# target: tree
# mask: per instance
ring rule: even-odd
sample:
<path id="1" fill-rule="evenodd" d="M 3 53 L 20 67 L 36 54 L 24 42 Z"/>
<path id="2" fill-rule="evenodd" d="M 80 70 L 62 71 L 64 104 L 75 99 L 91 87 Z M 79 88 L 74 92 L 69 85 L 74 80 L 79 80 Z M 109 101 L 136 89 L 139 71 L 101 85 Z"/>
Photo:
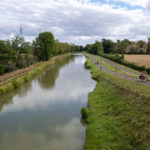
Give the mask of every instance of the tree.
<path id="1" fill-rule="evenodd" d="M 40 33 L 38 37 L 37 37 L 34 45 L 35 45 L 34 55 L 35 54 L 37 56 L 38 60 L 43 60 L 43 61 L 47 60 L 51 57 L 53 56 L 55 43 L 54 37 L 52 33 L 50 32 L 42 32 L 44 33 Z"/>
<path id="2" fill-rule="evenodd" d="M 12 41 L 12 47 L 17 53 L 18 56 L 21 52 L 21 49 L 20 48 L 25 41 L 24 38 L 18 35 L 17 34 L 14 38 L 13 36 L 11 43 Z"/>
<path id="3" fill-rule="evenodd" d="M 102 39 L 102 44 L 104 49 L 104 53 L 112 53 L 114 50 L 114 45 L 113 41 L 106 39 Z"/>
<path id="4" fill-rule="evenodd" d="M 145 41 L 141 40 L 140 39 L 137 43 L 137 44 L 139 48 L 143 48 L 145 44 Z"/>
<path id="5" fill-rule="evenodd" d="M 102 42 L 96 41 L 95 42 L 92 46 L 91 52 L 94 54 L 99 54 L 103 52 L 103 47 L 101 43 Z"/>
<path id="6" fill-rule="evenodd" d="M 102 42 L 97 41 L 96 40 L 94 44 L 88 44 L 85 46 L 85 50 L 90 53 L 94 54 L 98 54 L 103 53 L 103 47 L 101 43 Z"/>
<path id="7" fill-rule="evenodd" d="M 0 40 L 0 75 L 4 73 L 9 71 L 8 67 L 9 65 L 14 63 L 16 59 L 16 54 L 14 50 L 13 50 L 11 46 L 10 41 L 6 41 Z"/>
<path id="8" fill-rule="evenodd" d="M 149 54 L 150 54 L 150 38 L 148 38 L 147 50 L 146 53 Z"/>
<path id="9" fill-rule="evenodd" d="M 31 51 L 31 46 L 29 42 L 23 42 L 21 46 L 20 47 L 20 53 L 23 54 L 27 54 L 28 55 Z"/>

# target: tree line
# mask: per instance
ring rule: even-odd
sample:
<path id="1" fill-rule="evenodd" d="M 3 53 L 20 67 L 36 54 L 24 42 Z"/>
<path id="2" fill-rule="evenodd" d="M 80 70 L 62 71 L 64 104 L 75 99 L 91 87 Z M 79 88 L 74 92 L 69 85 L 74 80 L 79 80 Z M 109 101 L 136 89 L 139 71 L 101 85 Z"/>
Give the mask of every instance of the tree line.
<path id="1" fill-rule="evenodd" d="M 83 50 L 83 46 L 80 46 L 72 44 L 60 42 L 54 38 L 53 34 L 50 32 L 42 32 L 44 33 L 40 33 L 38 36 L 32 43 L 28 42 L 25 41 L 24 37 L 23 37 L 19 35 L 14 36 L 11 40 L 0 40 L 0 75 L 13 71 L 17 69 L 23 68 L 28 66 L 39 61 L 44 61 L 48 60 L 53 56 L 54 56 L 70 52 L 81 51 Z"/>
<path id="2" fill-rule="evenodd" d="M 150 54 L 150 38 L 148 38 L 148 42 L 146 42 L 142 40 L 140 40 L 136 42 L 131 41 L 127 39 L 121 40 L 123 41 L 119 40 L 118 40 L 115 42 L 109 39 L 102 39 L 101 42 L 97 41 L 96 40 L 94 44 L 87 44 L 84 48 L 85 51 L 95 54 L 103 53 L 110 54 L 108 53 L 115 54 Z"/>

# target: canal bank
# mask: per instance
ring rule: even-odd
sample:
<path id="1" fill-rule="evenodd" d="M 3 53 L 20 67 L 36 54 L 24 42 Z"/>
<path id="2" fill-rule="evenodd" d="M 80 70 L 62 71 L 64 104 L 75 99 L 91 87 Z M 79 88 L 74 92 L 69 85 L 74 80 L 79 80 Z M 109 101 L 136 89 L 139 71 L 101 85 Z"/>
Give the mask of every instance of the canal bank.
<path id="1" fill-rule="evenodd" d="M 88 121 L 86 139 L 84 147 L 84 150 L 96 150 L 103 149 L 108 150 L 112 149 L 117 150 L 131 150 L 135 149 L 140 150 L 146 150 L 150 149 L 149 143 L 150 127 L 149 118 L 150 110 L 149 112 L 150 104 L 150 88 L 140 84 L 113 76 L 100 70 L 100 69 L 95 66 L 90 58 L 87 58 L 86 65 L 85 63 L 86 68 L 90 69 L 92 74 L 92 78 L 97 81 L 96 87 L 93 92 L 89 93 L 88 102 L 88 107 L 89 113 L 87 121 Z"/>
<path id="2" fill-rule="evenodd" d="M 66 57 L 68 57 L 72 54 L 70 53 L 66 54 L 65 54 L 53 57 L 48 61 L 44 62 L 39 62 L 30 66 L 27 68 L 18 70 L 11 73 L 6 74 L 0 77 L 0 95 L 4 94 L 10 91 L 19 87 L 23 84 L 29 80 L 30 80 L 35 76 L 42 72 L 46 69 L 52 64 L 56 61 L 63 59 Z"/>

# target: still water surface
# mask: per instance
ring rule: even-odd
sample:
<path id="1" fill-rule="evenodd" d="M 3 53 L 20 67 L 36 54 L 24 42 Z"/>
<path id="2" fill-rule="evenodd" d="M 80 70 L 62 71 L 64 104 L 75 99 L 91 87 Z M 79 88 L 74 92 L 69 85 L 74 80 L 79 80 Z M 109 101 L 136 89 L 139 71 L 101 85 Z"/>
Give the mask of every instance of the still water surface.
<path id="1" fill-rule="evenodd" d="M 95 85 L 95 81 L 91 79 L 90 71 L 84 68 L 85 58 L 82 54 L 75 54 L 64 59 L 60 61 L 56 61 L 49 69 L 31 81 L 26 83 L 20 88 L 6 95 L 0 97 L 0 150 L 82 150 L 83 148 L 85 137 L 85 127 L 81 124 L 80 119 L 80 111 L 81 107 L 87 105 L 88 93 L 94 89 Z"/>

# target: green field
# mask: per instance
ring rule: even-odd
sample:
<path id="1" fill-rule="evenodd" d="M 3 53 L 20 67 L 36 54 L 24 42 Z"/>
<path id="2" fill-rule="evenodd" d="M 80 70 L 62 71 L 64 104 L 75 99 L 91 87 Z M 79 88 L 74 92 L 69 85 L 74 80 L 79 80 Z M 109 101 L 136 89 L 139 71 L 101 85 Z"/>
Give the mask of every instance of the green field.
<path id="1" fill-rule="evenodd" d="M 150 87 L 147 87 L 141 84 L 116 77 L 109 74 L 101 71 L 93 64 L 92 60 L 88 58 L 86 63 L 86 67 L 90 69 L 92 73 L 92 77 L 97 81 L 97 85 L 94 91 L 89 94 L 88 109 L 89 111 L 87 131 L 86 141 L 85 143 L 84 150 L 150 150 L 149 140 L 150 142 L 150 118 L 149 120 L 150 112 Z"/>

